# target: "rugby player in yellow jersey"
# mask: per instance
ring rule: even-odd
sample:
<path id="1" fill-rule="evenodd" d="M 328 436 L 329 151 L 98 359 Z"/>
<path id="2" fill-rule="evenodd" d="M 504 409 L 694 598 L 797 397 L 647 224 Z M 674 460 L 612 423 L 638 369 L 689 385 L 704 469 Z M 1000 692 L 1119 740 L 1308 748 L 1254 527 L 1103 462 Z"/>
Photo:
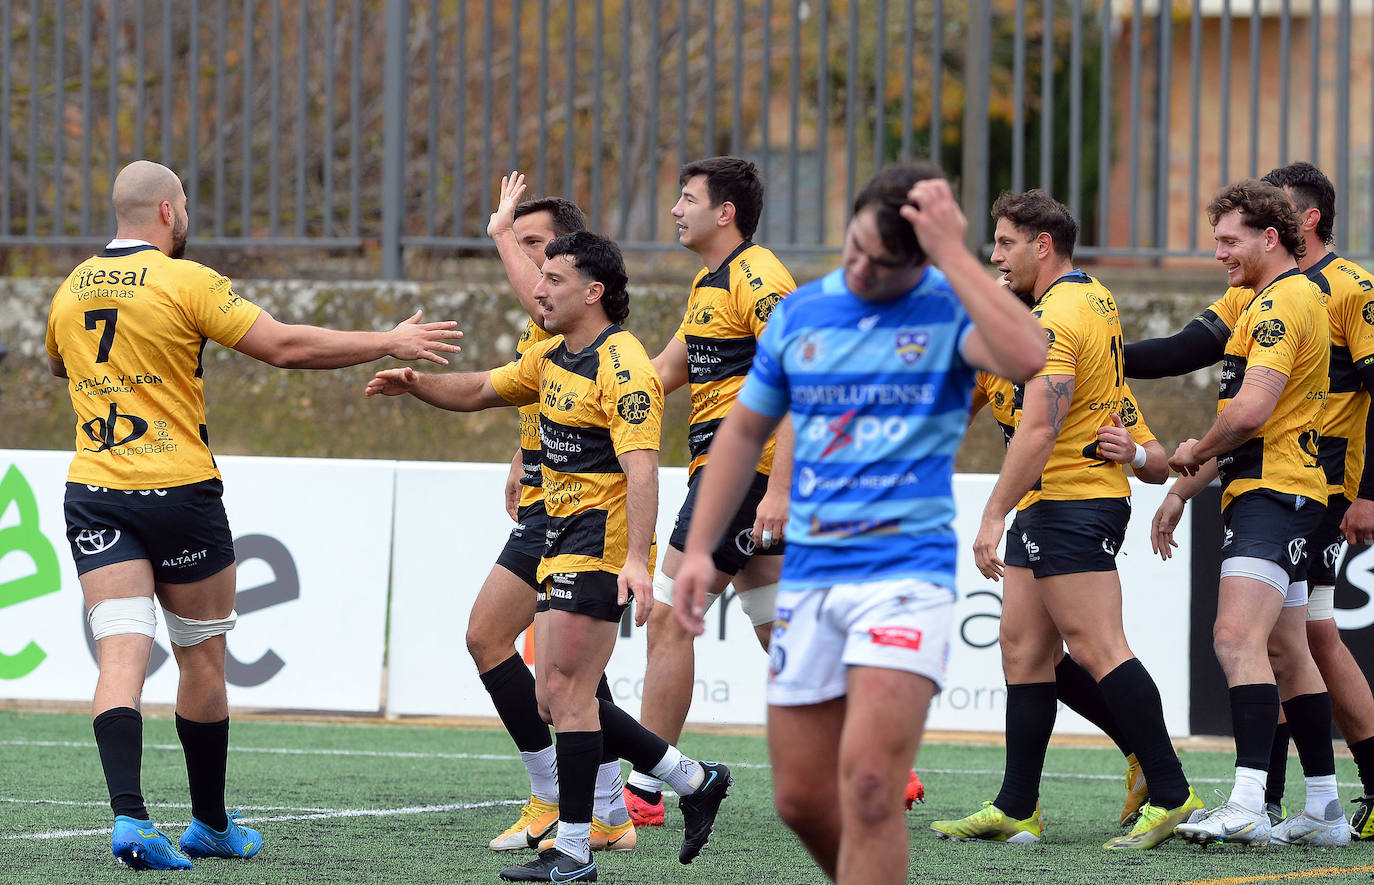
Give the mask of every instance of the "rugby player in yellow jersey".
<path id="1" fill-rule="evenodd" d="M 686 164 L 680 172 L 681 197 L 672 209 L 680 243 L 699 255 L 705 265 L 695 276 L 684 317 L 676 333 L 653 362 L 668 394 L 686 384 L 690 390 L 688 493 L 679 513 L 654 586 L 656 606 L 648 624 L 646 665 L 640 720 L 647 728 L 671 742 L 679 738 L 691 704 L 694 679 L 693 637 L 673 617 L 673 588 L 714 432 L 734 403 L 755 355 L 756 343 L 777 303 L 796 286 L 790 274 L 770 250 L 752 242 L 763 205 L 764 184 L 754 163 L 735 157 L 713 157 Z M 784 423 L 776 449 L 771 441 L 759 461 L 747 497 L 729 525 L 715 555 L 717 571 L 712 603 L 731 583 L 763 646 L 767 648 L 780 572 L 791 475 L 791 425 Z M 624 795 L 636 826 L 663 824 L 662 782 L 638 769 L 631 773 Z"/>
<path id="2" fill-rule="evenodd" d="M 1229 798 L 1222 804 L 1175 830 L 1192 843 L 1235 842 L 1246 844 L 1347 844 L 1350 834 L 1336 794 L 1329 699 L 1307 647 L 1305 633 L 1307 540 L 1321 523 L 1326 501 L 1326 479 L 1317 455 L 1329 385 L 1330 337 L 1321 293 L 1297 268 L 1305 250 L 1295 208 L 1285 193 L 1264 181 L 1246 180 L 1222 188 L 1206 207 L 1217 244 L 1216 256 L 1228 269 L 1228 284 L 1255 292 L 1239 316 L 1225 349 L 1216 421 L 1203 437 L 1182 442 L 1169 462 L 1181 475 L 1156 518 L 1154 545 L 1167 550 L 1181 504 L 1217 476 L 1221 477 L 1224 536 L 1214 647 L 1227 680 L 1237 751 L 1235 784 Z M 1265 779 L 1282 697 L 1287 699 L 1290 724 L 1304 764 L 1308 801 L 1304 812 L 1272 826 L 1264 808 Z M 1301 711 L 1291 702 L 1302 698 Z"/>
<path id="3" fill-rule="evenodd" d="M 1044 830 L 1037 792 L 1057 704 L 1054 658 L 1063 645 L 1098 684 L 1106 706 L 1139 762 L 1152 792 L 1130 833 L 1106 842 L 1109 850 L 1149 849 L 1172 836 L 1173 827 L 1204 806 L 1186 780 L 1167 733 L 1157 686 L 1126 643 L 1121 620 L 1121 590 L 1115 563 L 1130 511 L 1130 488 L 1121 464 L 1102 451 L 1105 427 L 1113 455 L 1126 455 L 1125 441 L 1111 416 L 1122 408 L 1121 328 L 1115 303 L 1105 286 L 1072 266 L 1078 225 L 1065 207 L 1038 190 L 1018 195 L 1002 194 L 991 209 L 996 223 L 993 256 L 1010 290 L 1032 301 L 1050 344 L 1045 367 L 1025 384 L 1020 418 L 974 543 L 975 562 L 985 578 L 1005 579 L 999 637 L 1006 680 L 1006 767 L 1000 793 L 980 810 L 961 820 L 937 821 L 931 827 L 942 837 L 1028 844 L 1040 841 Z M 1132 463 L 1163 480 L 1162 446 L 1137 461 L 1131 444 Z M 1015 506 L 1016 516 L 1006 537 L 1006 562 L 996 556 L 1007 514 Z"/>
<path id="4" fill-rule="evenodd" d="M 1122 827 L 1132 826 L 1138 818 L 1140 808 L 1148 798 L 1148 786 L 1136 756 L 1108 708 L 1096 681 L 1084 668 L 1061 648 L 1057 653 L 1054 669 L 1057 698 L 1064 704 L 1100 728 L 1118 747 L 1126 758 L 1126 795 L 1118 821 Z M 1098 429 L 1098 451 L 1110 460 L 1132 465 L 1137 477 L 1153 484 L 1162 483 L 1168 476 L 1165 451 L 1145 422 L 1128 384 L 1123 383 L 1120 410 L 1110 416 L 1112 423 Z M 1022 388 L 1005 379 L 981 371 L 976 378 L 970 420 L 985 406 L 991 406 L 991 413 L 1003 436 L 1005 444 L 1009 445 L 1020 417 Z"/>
<path id="5" fill-rule="evenodd" d="M 516 744 L 531 780 L 530 798 L 515 822 L 488 843 L 492 850 L 524 850 L 552 834 L 558 820 L 558 789 L 555 753 L 549 729 L 538 709 L 534 677 L 513 644 L 521 632 L 530 628 L 535 619 L 538 563 L 544 548 L 547 519 L 543 502 L 537 403 L 520 407 L 521 443 L 512 461 L 506 488 L 506 507 L 516 525 L 473 604 L 466 633 L 467 647 L 502 722 Z M 526 190 L 525 176 L 514 170 L 502 178 L 499 201 L 487 225 L 519 303 L 529 317 L 516 346 L 517 356 L 551 336 L 542 329 L 542 314 L 533 296 L 548 241 L 586 228 L 586 217 L 574 203 L 557 197 L 520 201 Z M 619 758 L 604 754 L 597 776 L 592 833 L 593 849 L 632 850 L 638 841 L 624 805 Z M 598 696 L 612 699 L 604 678 L 598 688 Z"/>
<path id="6" fill-rule="evenodd" d="M 653 528 L 657 500 L 658 450 L 663 400 L 661 382 L 637 339 L 618 325 L 629 313 L 627 278 L 619 249 L 607 238 L 583 231 L 550 241 L 535 294 L 546 331 L 556 335 L 528 349 L 517 361 L 492 371 L 438 375 L 403 369 L 381 371 L 367 386 L 366 395 L 409 393 L 429 404 L 455 411 L 474 411 L 497 406 L 540 403 L 541 473 L 548 516 L 547 540 L 537 573 L 542 600 L 550 609 L 536 629 L 536 683 L 541 709 L 547 709 L 554 726 L 560 797 L 557 839 L 532 862 L 501 871 L 508 881 L 594 881 L 598 875 L 590 851 L 594 787 L 604 747 L 661 777 L 678 793 L 686 825 L 679 861 L 689 864 L 703 848 L 732 779 L 725 765 L 690 760 L 611 703 L 596 697 L 596 689 L 615 645 L 618 623 L 632 595 L 639 625 L 647 621 L 652 605 Z"/>
<path id="7" fill-rule="evenodd" d="M 1327 512 L 1315 533 L 1306 540 L 1309 558 L 1306 632 L 1309 648 L 1329 693 L 1333 717 L 1353 755 L 1364 788 L 1351 821 L 1353 838 L 1368 839 L 1374 835 L 1370 812 L 1374 805 L 1374 699 L 1367 679 L 1341 640 L 1334 618 L 1334 588 L 1344 532 L 1355 545 L 1374 537 L 1374 472 L 1365 456 L 1371 387 L 1374 383 L 1374 307 L 1365 308 L 1374 303 L 1374 280 L 1362 267 L 1329 251 L 1335 212 L 1335 191 L 1329 179 L 1311 163 L 1299 162 L 1271 170 L 1263 180 L 1282 188 L 1297 207 L 1304 252 L 1297 265 L 1325 295 L 1331 340 L 1330 391 L 1318 451 L 1327 479 Z M 1233 287 L 1176 336 L 1127 345 L 1127 374 L 1155 377 L 1185 373 L 1219 361 L 1232 328 L 1253 296 L 1252 290 Z M 1271 750 L 1264 805 L 1273 825 L 1281 820 L 1291 726 L 1282 714 Z M 1181 505 L 1168 500 L 1156 517 L 1156 531 L 1164 519 L 1174 520 Z M 1308 702 L 1297 697 L 1283 706 L 1301 708 Z"/>
<path id="8" fill-rule="evenodd" d="M 225 679 L 225 633 L 235 625 L 235 553 L 222 501 L 222 482 L 208 444 L 201 357 L 208 339 L 279 367 L 334 368 L 390 357 L 446 363 L 440 353 L 457 351 L 455 323 L 419 323 L 419 313 L 387 332 L 346 332 L 282 323 L 235 293 L 228 278 L 183 257 L 189 223 L 184 189 L 171 169 L 138 160 L 120 171 L 113 186 L 116 236 L 102 252 L 79 265 L 59 288 L 51 303 L 45 340 L 50 370 L 67 384 L 78 421 L 64 507 L 68 535 L 96 645 L 99 671 L 93 702 L 93 728 L 116 820 L 112 840 L 114 856 L 136 868 L 189 869 L 192 856 L 252 856 L 261 848 L 261 836 L 225 814 L 224 794 L 229 726 Z M 193 821 L 176 846 L 153 826 L 141 792 L 142 725 L 140 699 L 156 626 L 154 596 L 161 602 L 179 671 L 175 725 L 186 756 Z"/>

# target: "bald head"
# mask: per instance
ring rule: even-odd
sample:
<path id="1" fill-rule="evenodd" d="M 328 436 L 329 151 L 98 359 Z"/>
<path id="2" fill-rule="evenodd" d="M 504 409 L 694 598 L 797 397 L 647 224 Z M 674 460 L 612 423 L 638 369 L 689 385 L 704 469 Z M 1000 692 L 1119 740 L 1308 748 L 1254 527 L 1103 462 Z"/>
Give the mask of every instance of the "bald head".
<path id="1" fill-rule="evenodd" d="M 141 227 L 157 223 L 161 204 L 166 201 L 176 208 L 177 202 L 184 192 L 178 176 L 165 166 L 145 160 L 138 160 L 123 168 L 116 178 L 113 189 L 113 201 L 117 222 L 120 226 Z"/>

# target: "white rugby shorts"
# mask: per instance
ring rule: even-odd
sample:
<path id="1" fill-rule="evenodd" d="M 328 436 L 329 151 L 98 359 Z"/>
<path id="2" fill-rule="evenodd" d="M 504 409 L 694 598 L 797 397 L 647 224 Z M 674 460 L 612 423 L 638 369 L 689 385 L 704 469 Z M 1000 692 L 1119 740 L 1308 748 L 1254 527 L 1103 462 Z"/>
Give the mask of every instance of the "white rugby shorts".
<path id="1" fill-rule="evenodd" d="M 943 683 L 947 665 L 955 597 L 951 589 L 917 579 L 904 578 L 779 591 L 771 641 L 767 703 L 774 706 L 801 706 L 815 704 L 845 695 L 847 667 L 865 666 L 906 671 L 931 679 L 939 690 Z"/>

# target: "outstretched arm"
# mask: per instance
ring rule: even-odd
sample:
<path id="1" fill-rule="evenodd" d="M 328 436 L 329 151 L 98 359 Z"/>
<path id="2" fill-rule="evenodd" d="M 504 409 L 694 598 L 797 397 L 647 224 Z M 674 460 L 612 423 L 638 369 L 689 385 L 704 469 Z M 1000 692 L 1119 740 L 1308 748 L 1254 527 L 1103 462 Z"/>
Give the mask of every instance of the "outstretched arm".
<path id="1" fill-rule="evenodd" d="M 514 405 L 498 395 L 490 381 L 491 372 L 435 374 L 420 373 L 409 367 L 381 370 L 368 384 L 364 392 L 365 396 L 385 395 L 396 396 L 407 393 L 431 405 L 451 411 L 472 412 L 498 406 Z"/>
<path id="2" fill-rule="evenodd" d="M 1153 379 L 1183 375 L 1212 365 L 1222 359 L 1229 330 L 1223 333 L 1200 317 L 1193 320 L 1180 331 L 1171 336 L 1134 342 L 1126 345 L 1124 349 L 1125 375 L 1129 378 Z"/>
<path id="3" fill-rule="evenodd" d="M 453 321 L 421 323 L 422 310 L 385 332 L 347 331 L 335 330 L 309 325 L 279 323 L 264 310 L 234 346 L 235 350 L 266 363 L 282 368 L 332 369 L 361 364 L 388 356 L 407 361 L 423 359 L 442 365 L 449 362 L 439 354 L 460 352 L 460 346 L 444 342 L 463 337 Z"/>

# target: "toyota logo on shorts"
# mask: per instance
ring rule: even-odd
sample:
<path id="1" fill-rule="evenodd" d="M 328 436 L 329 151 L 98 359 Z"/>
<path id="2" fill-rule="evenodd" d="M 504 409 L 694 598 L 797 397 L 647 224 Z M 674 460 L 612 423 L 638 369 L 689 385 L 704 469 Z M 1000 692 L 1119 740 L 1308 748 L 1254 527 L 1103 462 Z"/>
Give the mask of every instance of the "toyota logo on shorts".
<path id="1" fill-rule="evenodd" d="M 78 532 L 74 540 L 77 547 L 83 554 L 94 555 L 102 552 L 113 546 L 119 539 L 122 533 L 118 530 L 95 530 L 85 529 Z M 113 534 L 107 537 L 109 533 Z"/>

